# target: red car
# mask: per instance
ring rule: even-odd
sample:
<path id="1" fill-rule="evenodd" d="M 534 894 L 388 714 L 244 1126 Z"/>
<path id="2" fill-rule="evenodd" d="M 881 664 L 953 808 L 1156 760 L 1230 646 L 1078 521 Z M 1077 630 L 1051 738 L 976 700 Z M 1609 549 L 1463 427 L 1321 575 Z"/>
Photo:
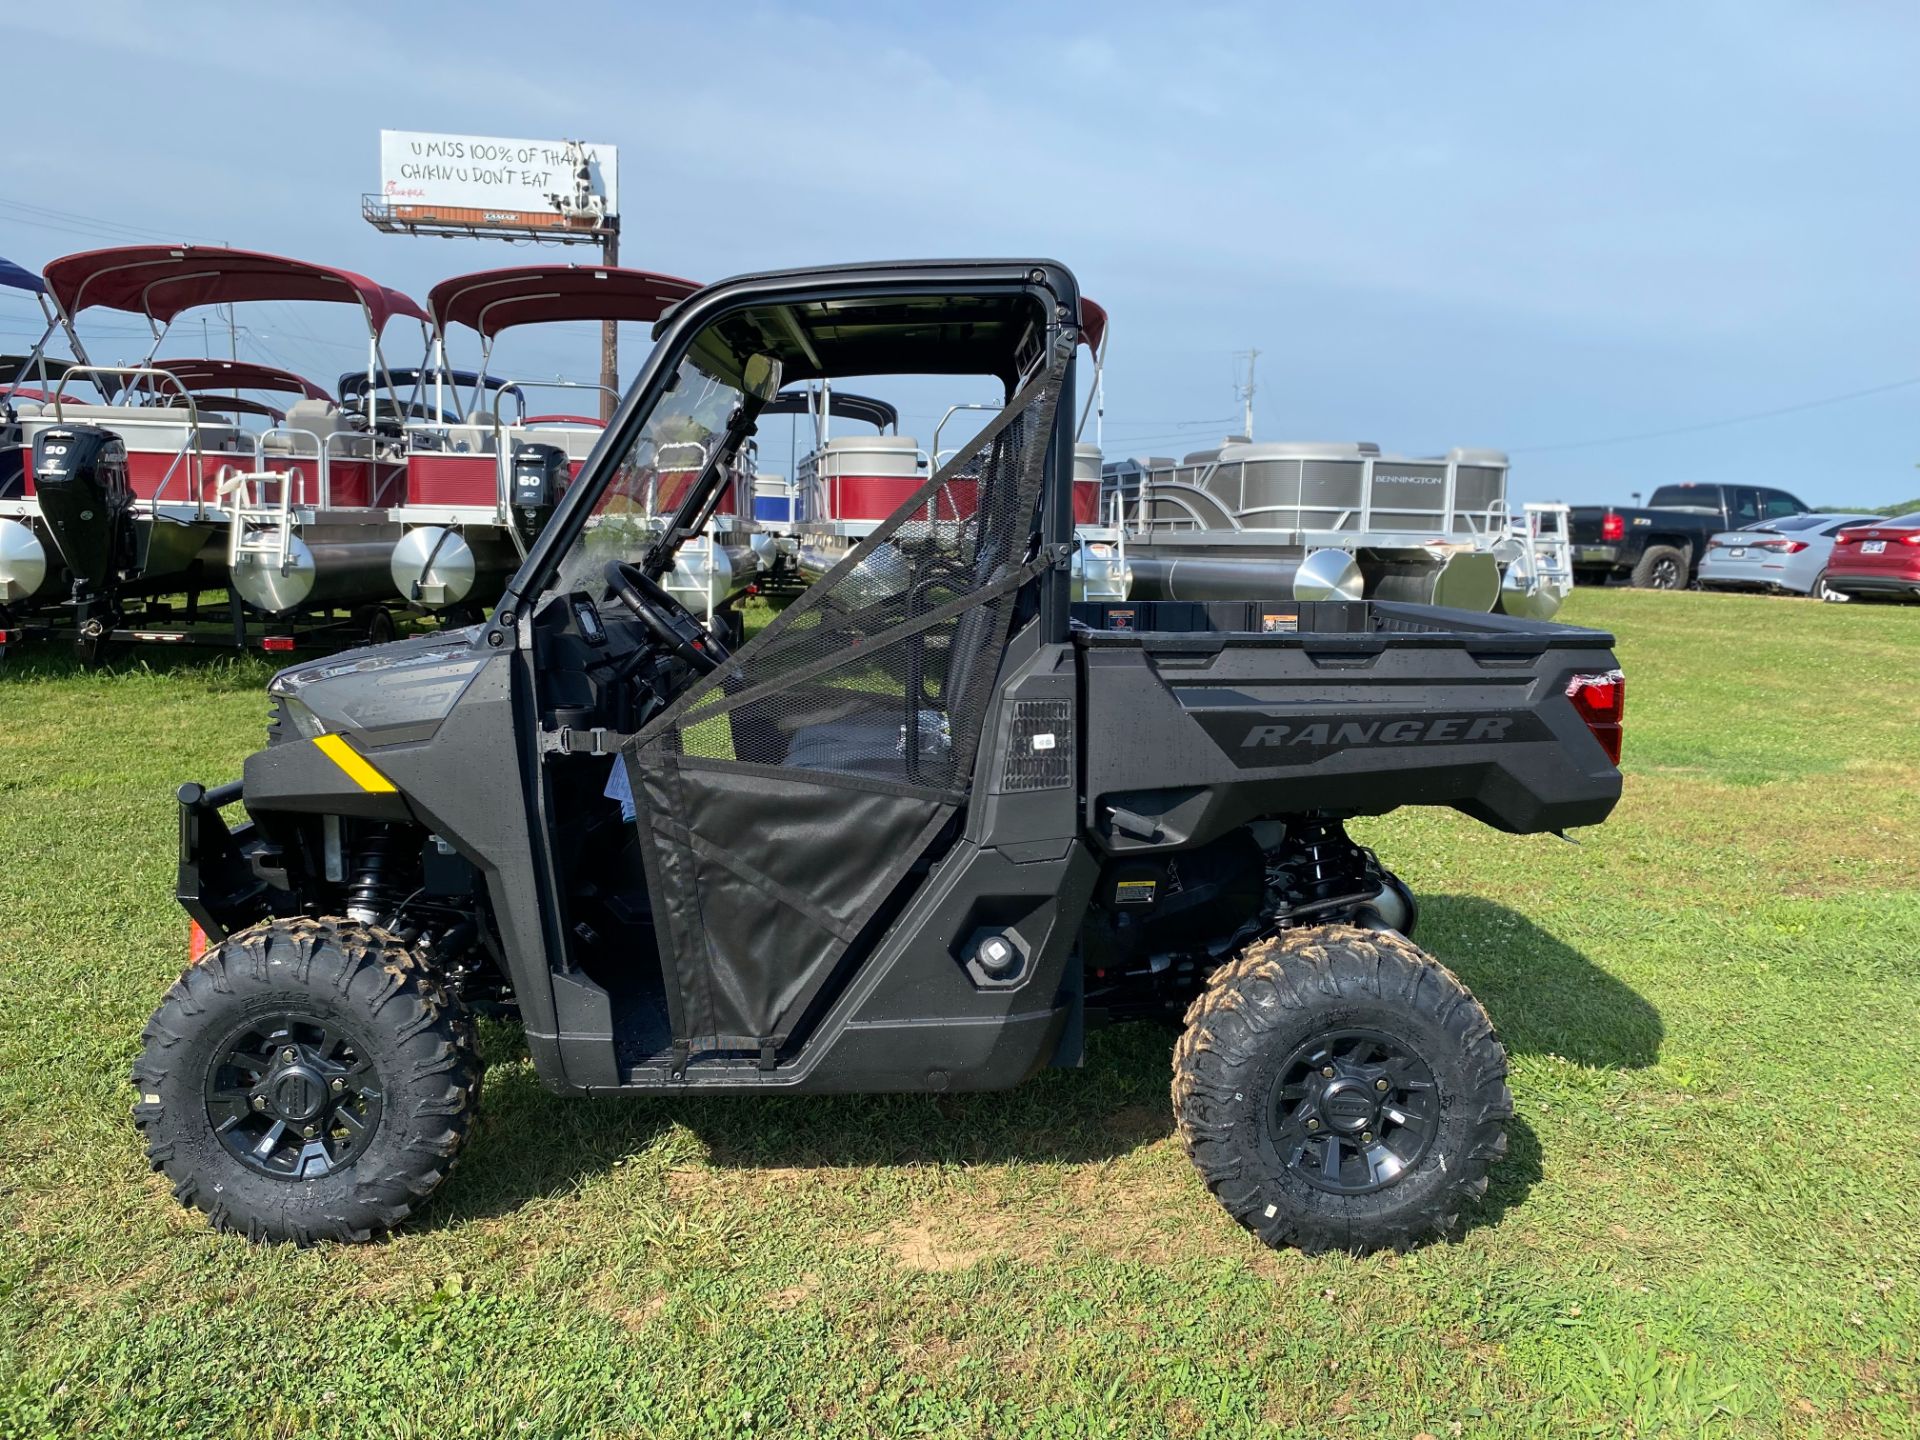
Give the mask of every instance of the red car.
<path id="1" fill-rule="evenodd" d="M 1920 511 L 1876 522 L 1861 522 L 1838 531 L 1823 580 L 1830 589 L 1854 597 L 1885 597 L 1910 600 L 1920 599 Z"/>

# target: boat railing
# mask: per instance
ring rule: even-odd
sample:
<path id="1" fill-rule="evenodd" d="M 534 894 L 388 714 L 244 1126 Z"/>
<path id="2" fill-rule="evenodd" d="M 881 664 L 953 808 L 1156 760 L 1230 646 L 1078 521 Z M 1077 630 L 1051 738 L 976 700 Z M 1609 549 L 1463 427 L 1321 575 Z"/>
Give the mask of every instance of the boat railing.
<path id="1" fill-rule="evenodd" d="M 66 424 L 64 393 L 68 382 L 76 376 L 155 380 L 164 381 L 185 404 L 187 436 L 173 456 L 148 502 L 155 507 L 166 502 L 166 493 L 177 475 L 204 465 L 200 413 L 192 395 L 171 371 L 151 366 L 74 365 L 66 369 L 55 384 L 49 403 L 55 424 Z M 128 404 L 113 404 L 98 407 L 80 402 L 88 409 L 127 410 L 127 415 L 113 417 L 115 424 L 151 425 L 178 424 L 178 420 L 163 420 L 137 414 L 138 407 Z M 189 480 L 194 492 L 191 499 L 197 520 L 205 519 L 206 502 L 202 486 Z M 94 379 L 95 386 L 104 393 L 110 393 Z M 124 393 L 134 394 L 133 386 L 127 386 Z"/>
<path id="2" fill-rule="evenodd" d="M 269 471 L 268 459 L 269 439 L 286 441 L 286 449 L 276 451 L 277 456 L 293 459 L 304 458 L 292 445 L 301 438 L 312 441 L 312 455 L 317 471 L 317 498 L 320 509 L 328 508 L 330 500 L 330 472 L 328 462 L 332 435 L 322 437 L 319 432 L 306 428 L 281 425 L 260 433 L 255 442 L 255 472 Z M 298 468 L 289 466 L 289 473 Z"/>
<path id="3" fill-rule="evenodd" d="M 1374 477 L 1375 456 L 1358 462 L 1359 505 L 1313 504 L 1305 491 L 1303 476 L 1295 480 L 1291 499 L 1279 504 L 1247 505 L 1247 466 L 1292 461 L 1206 459 L 1142 470 L 1137 488 L 1131 528 L 1135 534 L 1207 531 L 1275 532 L 1300 538 L 1333 535 L 1347 543 L 1370 544 L 1391 536 L 1393 540 L 1458 539 L 1479 549 L 1494 545 L 1514 527 L 1513 512 L 1503 495 L 1480 508 L 1462 508 L 1457 502 L 1457 463 L 1452 461 L 1410 461 L 1378 456 L 1383 464 L 1444 466 L 1439 478 L 1444 488 L 1440 503 L 1432 507 L 1377 504 Z M 1116 511 L 1124 516 L 1128 508 L 1116 493 Z"/>
<path id="4" fill-rule="evenodd" d="M 526 381 L 515 379 L 503 385 L 495 393 L 493 412 L 496 425 L 506 424 L 500 412 L 500 405 L 509 392 L 521 392 L 531 389 L 570 391 L 592 391 L 618 401 L 619 393 L 611 387 L 595 382 L 572 381 L 564 380 Z M 525 418 L 524 395 L 519 395 L 522 417 L 521 424 L 529 423 Z"/>

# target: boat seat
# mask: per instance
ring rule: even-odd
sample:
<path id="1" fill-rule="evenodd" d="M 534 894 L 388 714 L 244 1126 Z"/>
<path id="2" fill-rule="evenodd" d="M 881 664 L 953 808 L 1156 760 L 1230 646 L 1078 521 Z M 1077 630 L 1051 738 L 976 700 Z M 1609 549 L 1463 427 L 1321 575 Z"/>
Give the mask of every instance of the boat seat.
<path id="1" fill-rule="evenodd" d="M 497 433 L 491 417 L 476 411 L 477 418 L 470 417 L 468 423 L 451 425 L 446 428 L 446 450 L 456 453 L 494 454 L 497 447 Z"/>
<path id="2" fill-rule="evenodd" d="M 270 455 L 313 454 L 315 436 L 325 445 L 328 437 L 348 428 L 344 423 L 339 407 L 333 401 L 303 398 L 294 402 L 286 412 L 285 428 L 268 431 L 262 447 Z"/>
<path id="3" fill-rule="evenodd" d="M 193 444 L 194 428 L 179 411 L 112 405 L 62 403 L 57 416 L 53 405 L 44 405 L 32 420 L 33 434 L 59 424 L 98 425 L 120 434 L 130 450 L 173 452 L 187 449 Z M 237 426 L 225 420 L 201 420 L 198 438 L 201 451 L 236 451 L 252 448 Z"/>

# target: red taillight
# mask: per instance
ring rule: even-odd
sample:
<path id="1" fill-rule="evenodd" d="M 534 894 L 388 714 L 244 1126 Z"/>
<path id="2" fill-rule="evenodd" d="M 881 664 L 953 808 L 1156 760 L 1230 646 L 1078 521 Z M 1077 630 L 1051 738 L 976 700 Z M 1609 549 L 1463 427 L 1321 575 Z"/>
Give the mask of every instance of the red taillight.
<path id="1" fill-rule="evenodd" d="M 198 964 L 209 948 L 209 939 L 198 920 L 191 920 L 190 924 L 189 939 L 189 964 Z"/>
<path id="2" fill-rule="evenodd" d="M 263 651 L 271 653 L 290 652 L 295 649 L 295 641 L 293 636 L 271 636 L 264 636 L 261 642 Z"/>
<path id="3" fill-rule="evenodd" d="M 1772 553 L 1792 555 L 1799 553 L 1809 548 L 1809 543 L 1781 538 L 1758 542 L 1755 548 L 1766 550 Z"/>
<path id="4" fill-rule="evenodd" d="M 1621 757 L 1625 686 L 1623 671 L 1617 670 L 1574 675 L 1568 683 L 1566 694 L 1585 723 L 1613 764 L 1618 765 Z"/>
<path id="5" fill-rule="evenodd" d="M 0 628 L 0 646 L 5 646 L 14 642 L 18 637 L 15 631 L 8 629 Z"/>
<path id="6" fill-rule="evenodd" d="M 1609 512 L 1603 519 L 1601 529 L 1601 537 L 1603 541 L 1616 542 L 1623 540 L 1625 533 L 1625 523 L 1623 517 L 1616 513 Z"/>
<path id="7" fill-rule="evenodd" d="M 1834 537 L 1835 549 L 1846 544 L 1857 543 L 1863 536 L 1859 533 L 1844 530 L 1837 533 Z"/>
<path id="8" fill-rule="evenodd" d="M 1910 531 L 1900 537 L 1900 543 L 1911 546 L 1920 546 L 1920 531 Z"/>

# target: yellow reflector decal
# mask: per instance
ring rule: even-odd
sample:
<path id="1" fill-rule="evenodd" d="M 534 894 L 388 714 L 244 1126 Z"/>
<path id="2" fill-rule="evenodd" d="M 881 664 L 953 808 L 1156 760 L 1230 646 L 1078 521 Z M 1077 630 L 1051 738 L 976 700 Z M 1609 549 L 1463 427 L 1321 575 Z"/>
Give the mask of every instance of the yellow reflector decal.
<path id="1" fill-rule="evenodd" d="M 396 793 L 396 787 L 347 743 L 341 735 L 325 734 L 315 738 L 313 743 L 364 791 L 378 793 Z"/>

